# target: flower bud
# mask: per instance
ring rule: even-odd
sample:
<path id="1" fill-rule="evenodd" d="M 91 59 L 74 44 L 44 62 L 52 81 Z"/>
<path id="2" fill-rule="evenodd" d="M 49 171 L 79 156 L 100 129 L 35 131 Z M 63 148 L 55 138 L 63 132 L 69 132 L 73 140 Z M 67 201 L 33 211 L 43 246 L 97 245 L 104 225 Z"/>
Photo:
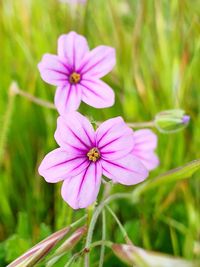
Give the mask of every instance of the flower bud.
<path id="1" fill-rule="evenodd" d="M 184 110 L 179 109 L 175 109 L 173 110 L 169 110 L 163 111 L 159 113 L 155 116 L 154 123 L 155 121 L 155 126 L 160 132 L 165 133 L 171 133 L 179 131 L 185 128 L 188 124 L 190 120 L 190 116 L 186 115 Z"/>
<path id="2" fill-rule="evenodd" d="M 143 266 L 154 267 L 161 267 L 159 266 L 166 267 L 172 266 L 181 267 L 195 267 L 199 266 L 199 261 L 192 261 L 186 260 L 182 258 L 175 257 L 162 253 L 144 250 L 144 249 L 132 245 L 122 244 L 112 244 L 112 249 L 115 255 L 124 262 L 130 266 L 145 267 Z"/>
<path id="3" fill-rule="evenodd" d="M 38 261 L 42 259 L 49 254 L 49 253 L 60 240 L 66 236 L 70 229 L 70 227 L 66 227 L 54 233 L 48 237 L 37 244 L 18 258 L 8 265 L 8 267 L 23 266 L 35 266 L 35 265 Z"/>
<path id="4" fill-rule="evenodd" d="M 56 251 L 55 253 L 56 255 L 61 254 L 64 252 L 66 252 L 72 249 L 73 249 L 83 236 L 86 232 L 87 230 L 86 226 L 84 226 L 78 229 L 66 240 L 65 241 Z"/>

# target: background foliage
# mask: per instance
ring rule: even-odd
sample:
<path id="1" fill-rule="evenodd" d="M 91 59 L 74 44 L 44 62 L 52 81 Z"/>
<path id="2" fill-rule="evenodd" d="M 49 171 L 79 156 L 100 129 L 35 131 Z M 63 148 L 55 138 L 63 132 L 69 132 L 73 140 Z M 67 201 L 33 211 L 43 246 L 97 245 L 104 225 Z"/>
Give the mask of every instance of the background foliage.
<path id="1" fill-rule="evenodd" d="M 151 120 L 158 111 L 174 108 L 183 108 L 191 117 L 191 123 L 187 129 L 176 134 L 166 135 L 157 133 L 159 137 L 158 153 L 160 158 L 160 167 L 150 175 L 149 179 L 170 169 L 184 164 L 199 157 L 200 137 L 200 95 L 199 91 L 200 77 L 200 1 L 178 0 L 171 1 L 163 0 L 148 1 L 144 0 L 89 0 L 86 6 L 80 5 L 77 9 L 73 9 L 68 5 L 55 0 L 0 0 L 0 93 L 0 203 L 0 266 L 4 266 L 43 238 L 83 216 L 85 210 L 73 211 L 60 197 L 60 185 L 47 184 L 38 174 L 38 166 L 45 154 L 57 146 L 53 138 L 56 125 L 57 112 L 37 105 L 20 96 L 9 95 L 9 86 L 13 80 L 17 81 L 21 89 L 33 95 L 52 102 L 55 89 L 42 81 L 36 66 L 45 52 L 55 53 L 58 35 L 73 30 L 86 36 L 91 48 L 101 44 L 106 44 L 116 48 L 117 56 L 117 67 L 104 80 L 114 88 L 116 95 L 116 103 L 111 109 L 97 110 L 83 104 L 79 110 L 94 120 L 102 121 L 113 116 L 121 115 L 128 121 L 135 122 Z M 169 183 L 164 183 L 154 189 L 148 191 L 135 206 L 131 200 L 122 200 L 114 202 L 110 205 L 120 219 L 134 244 L 149 250 L 159 251 L 191 259 L 199 256 L 200 217 L 199 210 L 200 199 L 199 188 L 199 172 L 186 179 L 174 179 Z M 107 215 L 107 235 L 110 240 L 117 242 L 123 242 L 122 236 L 113 218 Z M 123 266 L 111 252 L 106 249 L 105 266 Z M 112 193 L 133 191 L 137 186 L 128 187 L 117 185 L 112 187 Z M 98 262 L 99 250 L 95 249 L 91 256 L 93 267 Z M 101 239 L 101 221 L 98 222 L 94 239 Z M 64 260 L 55 266 L 62 266 L 68 257 L 68 253 Z M 82 267 L 81 259 L 77 264 Z"/>

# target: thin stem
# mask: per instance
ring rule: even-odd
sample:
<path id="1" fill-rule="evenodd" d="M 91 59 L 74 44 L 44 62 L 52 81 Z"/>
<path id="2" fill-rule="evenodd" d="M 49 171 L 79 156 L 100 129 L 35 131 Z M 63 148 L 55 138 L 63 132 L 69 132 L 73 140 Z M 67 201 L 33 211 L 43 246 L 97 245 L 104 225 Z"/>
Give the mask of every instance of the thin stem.
<path id="1" fill-rule="evenodd" d="M 71 266 L 71 265 L 76 259 L 85 254 L 87 255 L 89 251 L 89 248 L 87 251 L 85 248 L 83 249 L 72 256 L 69 260 L 64 267 L 68 267 Z M 111 247 L 113 243 L 111 241 L 103 240 L 99 240 L 101 241 L 97 241 L 91 244 L 90 249 L 92 249 L 98 246 L 106 246 L 110 248 L 111 248 Z"/>
<path id="2" fill-rule="evenodd" d="M 121 223 L 117 216 L 110 207 L 106 205 L 106 208 L 110 213 L 113 217 L 117 223 L 120 229 L 123 236 L 123 237 L 128 245 L 133 245 L 133 244 L 129 237 L 128 236 L 128 235 L 125 229 Z"/>
<path id="3" fill-rule="evenodd" d="M 85 267 L 89 267 L 89 253 L 86 253 L 84 259 L 84 265 Z M 89 251 L 89 250 L 88 249 L 88 251 Z"/>
<path id="4" fill-rule="evenodd" d="M 14 95 L 19 95 L 24 97 L 28 99 L 30 101 L 36 104 L 50 109 L 55 109 L 56 111 L 56 108 L 54 104 L 50 102 L 43 100 L 32 95 L 28 93 L 21 90 L 17 87 L 18 88 L 15 88 L 13 92 L 16 94 Z M 131 123 L 133 122 L 128 122 L 127 125 L 132 128 L 142 128 L 155 127 L 155 123 L 152 119 L 152 121 L 144 122 L 139 122 Z M 95 121 L 94 123 L 98 126 L 103 123 L 99 121 Z"/>
<path id="5" fill-rule="evenodd" d="M 30 101 L 38 105 L 51 109 L 56 109 L 55 105 L 53 103 L 43 100 L 32 95 L 19 89 L 18 87 L 13 88 L 12 92 L 16 95 L 18 95 L 22 96 L 26 98 Z"/>
<path id="6" fill-rule="evenodd" d="M 102 213 L 102 241 L 105 241 L 106 237 L 106 221 L 105 210 L 103 210 Z M 102 267 L 104 262 L 105 246 L 105 244 L 103 244 L 101 245 L 100 258 L 99 263 L 99 267 Z"/>
<path id="7" fill-rule="evenodd" d="M 94 228 L 98 218 L 101 212 L 105 206 L 107 204 L 114 200 L 122 198 L 128 198 L 132 196 L 132 194 L 128 193 L 117 193 L 119 194 L 115 194 L 109 197 L 100 203 L 99 205 L 95 210 L 92 217 L 89 227 L 86 239 L 85 249 L 87 250 L 91 247 L 90 246 L 92 239 Z M 89 265 L 89 257 L 87 253 L 85 256 L 85 267 L 88 267 Z"/>
<path id="8" fill-rule="evenodd" d="M 78 225 L 87 218 L 87 215 L 85 215 L 70 225 L 71 228 L 76 227 Z"/>
<path id="9" fill-rule="evenodd" d="M 139 122 L 133 123 L 129 122 L 131 123 L 128 122 L 126 123 L 129 127 L 134 128 L 151 128 L 155 127 L 155 124 L 154 119 L 153 121 L 143 122 Z"/>
<path id="10" fill-rule="evenodd" d="M 64 267 L 68 267 L 71 266 L 71 265 L 78 257 L 82 255 L 82 251 L 79 252 L 73 255 L 70 259 L 65 265 Z"/>
<path id="11" fill-rule="evenodd" d="M 107 240 L 101 240 L 94 242 L 90 245 L 90 249 L 92 249 L 98 246 L 102 246 L 102 245 L 107 247 L 110 248 L 112 247 L 113 243 L 111 241 Z"/>
<path id="12" fill-rule="evenodd" d="M 126 122 L 127 125 L 132 128 L 148 128 L 155 127 L 155 122 L 153 121 L 149 121 L 147 122 L 136 122 L 134 123 L 130 122 Z M 94 123 L 98 126 L 102 124 L 102 122 L 100 121 L 98 121 Z"/>

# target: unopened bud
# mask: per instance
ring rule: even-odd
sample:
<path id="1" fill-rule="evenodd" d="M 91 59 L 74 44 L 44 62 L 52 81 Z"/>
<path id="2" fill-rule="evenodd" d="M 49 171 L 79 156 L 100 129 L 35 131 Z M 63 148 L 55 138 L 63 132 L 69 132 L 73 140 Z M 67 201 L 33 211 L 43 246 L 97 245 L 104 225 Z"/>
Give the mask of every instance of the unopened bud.
<path id="1" fill-rule="evenodd" d="M 199 266 L 199 261 L 191 261 L 161 253 L 158 252 L 148 251 L 136 246 L 123 244 L 112 244 L 112 249 L 115 255 L 124 262 L 131 266 L 135 266 L 142 267 L 146 266 L 151 267 L 161 267 L 159 266 L 166 267 L 172 266 L 181 267 L 195 267 Z"/>
<path id="2" fill-rule="evenodd" d="M 49 253 L 60 240 L 65 237 L 65 235 L 69 232 L 70 228 L 71 227 L 66 227 L 54 233 L 48 237 L 37 244 L 18 258 L 8 265 L 8 267 L 23 266 L 35 266 L 36 263 L 43 258 L 49 254 Z"/>
<path id="3" fill-rule="evenodd" d="M 70 250 L 73 249 L 80 240 L 85 234 L 87 230 L 86 226 L 84 226 L 80 228 L 75 231 L 61 246 L 56 250 L 55 254 L 57 255 Z"/>
<path id="4" fill-rule="evenodd" d="M 113 244 L 112 247 L 112 249 L 114 253 L 118 258 L 124 262 L 129 265 L 132 265 L 134 262 L 132 258 L 132 247 L 124 244 Z"/>
<path id="5" fill-rule="evenodd" d="M 164 133 L 171 133 L 179 131 L 185 128 L 188 124 L 190 120 L 190 116 L 185 114 L 185 111 L 180 109 L 176 109 L 172 110 L 169 110 L 163 111 L 159 113 L 156 115 L 154 120 L 156 128 L 161 132 Z"/>

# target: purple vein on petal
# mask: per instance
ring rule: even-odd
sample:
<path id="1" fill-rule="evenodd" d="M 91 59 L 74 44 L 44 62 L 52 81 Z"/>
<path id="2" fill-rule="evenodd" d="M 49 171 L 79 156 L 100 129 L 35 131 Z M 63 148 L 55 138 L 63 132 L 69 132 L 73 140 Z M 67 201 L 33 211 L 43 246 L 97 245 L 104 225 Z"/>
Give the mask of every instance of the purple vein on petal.
<path id="1" fill-rule="evenodd" d="M 98 141 L 97 144 L 98 145 L 101 140 L 106 136 L 111 129 L 110 127 L 109 129 L 104 132 Z"/>
<path id="2" fill-rule="evenodd" d="M 68 74 L 62 71 L 55 69 L 49 68 L 45 68 L 45 70 L 52 71 L 56 72 L 62 75 L 65 75 L 66 77 L 67 80 L 67 76 Z"/>
<path id="3" fill-rule="evenodd" d="M 122 137 L 124 137 L 122 136 L 124 135 L 120 136 L 110 141 L 102 146 L 99 147 L 99 149 L 102 149 L 109 145 L 118 140 Z"/>
<path id="4" fill-rule="evenodd" d="M 109 151 L 103 152 L 103 156 L 105 154 L 110 154 L 118 152 L 117 150 L 113 151 Z"/>
<path id="5" fill-rule="evenodd" d="M 91 163 L 89 163 L 87 158 L 85 158 L 85 160 L 71 170 L 72 171 L 73 171 L 77 169 L 85 163 L 88 162 L 89 165 Z M 86 169 L 88 167 L 87 165 Z"/>
<path id="6" fill-rule="evenodd" d="M 73 70 L 75 70 L 75 63 L 76 57 L 75 54 L 76 56 L 75 49 L 75 36 L 74 34 L 73 41 Z"/>
<path id="7" fill-rule="evenodd" d="M 69 75 L 72 70 L 73 69 L 69 67 L 71 66 L 68 66 L 63 62 L 59 60 L 59 63 L 62 64 L 64 68 L 67 68 L 65 69 L 69 72 L 67 74 Z"/>
<path id="8" fill-rule="evenodd" d="M 110 174 L 112 177 L 112 173 L 108 170 L 104 167 L 106 166 L 102 166 L 103 170 L 104 170 Z"/>
<path id="9" fill-rule="evenodd" d="M 76 133 L 74 133 L 72 129 L 67 125 L 66 126 L 68 129 L 72 134 L 72 136 L 73 134 L 75 138 L 76 137 L 82 145 L 84 145 L 87 149 L 91 148 L 77 136 Z"/>
<path id="10" fill-rule="evenodd" d="M 107 162 L 108 162 L 108 163 L 120 168 L 125 170 L 130 171 L 137 174 L 141 174 L 138 172 L 137 172 L 134 170 L 128 168 L 120 165 L 114 162 L 109 161 L 105 159 L 102 159 Z"/>
<path id="11" fill-rule="evenodd" d="M 98 94 L 94 91 L 92 90 L 88 87 L 82 83 L 80 83 L 81 85 L 93 94 L 98 97 L 102 99 L 105 99 L 103 98 L 102 97 L 102 96 Z M 84 90 L 82 93 L 85 95 Z"/>
<path id="12" fill-rule="evenodd" d="M 93 68 L 94 68 L 100 63 L 108 56 L 106 55 L 103 57 L 98 61 L 83 72 L 81 74 L 83 75 L 89 71 Z M 86 63 L 77 71 L 80 72 L 82 71 L 84 67 L 87 67 L 88 62 L 89 64 L 90 59 L 88 59 Z"/>
<path id="13" fill-rule="evenodd" d="M 70 87 L 68 89 L 67 96 L 65 100 L 65 104 L 67 107 L 67 104 L 70 96 L 71 86 L 72 88 L 71 84 Z M 63 90 L 66 90 L 64 86 Z"/>
<path id="14" fill-rule="evenodd" d="M 52 168 L 60 166 L 72 161 L 76 160 L 78 158 L 82 158 L 85 156 L 75 156 L 75 158 L 70 159 L 59 163 L 55 165 L 51 166 L 48 168 L 46 169 L 49 170 Z"/>
<path id="15" fill-rule="evenodd" d="M 83 177 L 82 179 L 79 187 L 78 194 L 79 195 L 84 181 L 85 179 L 86 174 L 89 168 L 92 163 L 89 163 L 89 164 L 85 170 L 85 174 L 84 172 Z"/>
<path id="16" fill-rule="evenodd" d="M 68 143 L 64 141 L 64 143 L 68 145 L 79 152 L 84 153 L 82 154 L 86 154 L 87 153 L 87 149 L 82 149 L 70 144 L 71 143 Z M 80 154 L 81 156 L 83 155 L 81 154 Z"/>
<path id="17" fill-rule="evenodd" d="M 98 162 L 96 165 L 95 163 L 95 183 L 97 183 L 97 166 Z M 102 170 L 102 165 L 101 168 Z M 99 163 L 99 164 L 100 164 L 101 163 Z"/>
<path id="18" fill-rule="evenodd" d="M 83 129 L 91 144 L 93 147 L 94 144 L 89 135 L 86 129 L 83 127 Z"/>

